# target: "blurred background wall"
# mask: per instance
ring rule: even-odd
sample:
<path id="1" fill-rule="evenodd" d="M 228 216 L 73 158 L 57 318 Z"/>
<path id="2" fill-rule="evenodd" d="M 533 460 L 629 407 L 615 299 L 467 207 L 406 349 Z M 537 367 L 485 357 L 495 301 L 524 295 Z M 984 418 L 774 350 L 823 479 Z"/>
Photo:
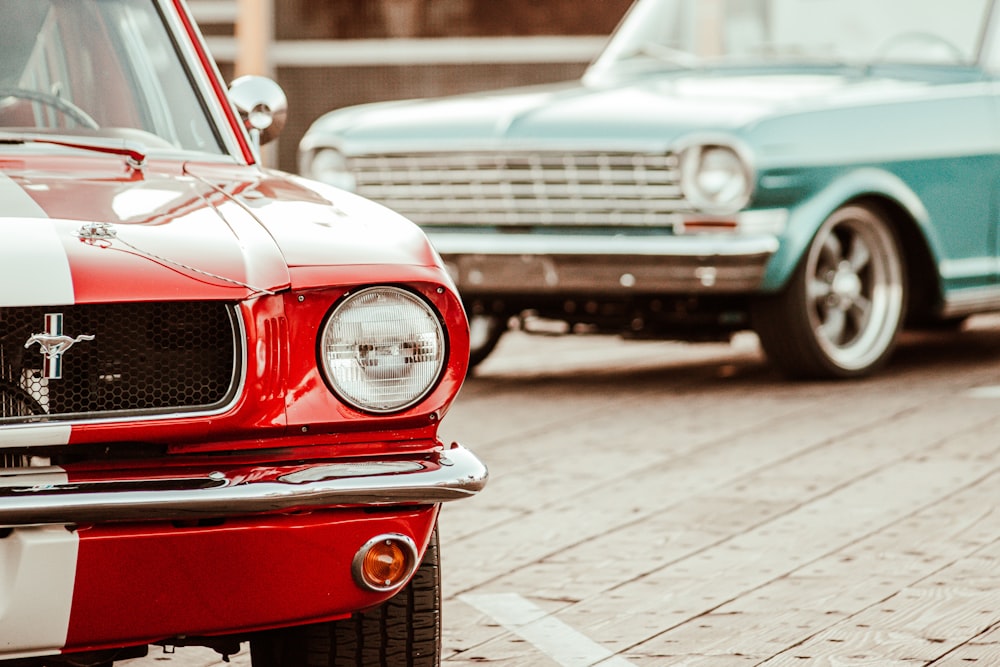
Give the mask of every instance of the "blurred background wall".
<path id="1" fill-rule="evenodd" d="M 332 109 L 365 102 L 433 96 L 559 81 L 578 77 L 596 55 L 632 0 L 187 0 L 227 81 L 244 72 L 274 76 L 289 98 L 289 120 L 270 161 L 282 169 L 295 172 L 298 140 L 317 117 Z"/>

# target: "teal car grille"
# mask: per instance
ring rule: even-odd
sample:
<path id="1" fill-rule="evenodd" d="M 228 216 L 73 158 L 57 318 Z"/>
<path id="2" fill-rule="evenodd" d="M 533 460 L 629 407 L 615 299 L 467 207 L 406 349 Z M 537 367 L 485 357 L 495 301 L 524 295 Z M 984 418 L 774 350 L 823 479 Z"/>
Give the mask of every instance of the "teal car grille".
<path id="1" fill-rule="evenodd" d="M 348 162 L 359 194 L 384 204 L 424 226 L 563 227 L 673 227 L 690 206 L 682 196 L 677 156 L 669 153 L 583 152 L 517 152 L 507 153 L 453 153 L 386 154 L 351 157 Z"/>

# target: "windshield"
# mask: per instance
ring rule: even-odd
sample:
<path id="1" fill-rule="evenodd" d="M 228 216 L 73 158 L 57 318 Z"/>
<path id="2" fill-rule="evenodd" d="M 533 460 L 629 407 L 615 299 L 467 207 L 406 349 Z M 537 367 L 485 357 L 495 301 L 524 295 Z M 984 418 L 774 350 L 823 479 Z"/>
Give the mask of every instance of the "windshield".
<path id="1" fill-rule="evenodd" d="M 78 142 L 94 138 L 126 141 L 147 150 L 173 150 L 223 153 L 223 146 L 190 77 L 152 0 L 0 0 L 0 133 L 6 136 L 21 134 L 70 135 Z"/>
<path id="2" fill-rule="evenodd" d="M 973 65 L 978 59 L 992 0 L 743 0 L 638 0 L 587 75 L 593 77 L 623 70 L 651 68 L 688 68 L 719 64 L 812 62 L 844 64 L 900 63 Z"/>

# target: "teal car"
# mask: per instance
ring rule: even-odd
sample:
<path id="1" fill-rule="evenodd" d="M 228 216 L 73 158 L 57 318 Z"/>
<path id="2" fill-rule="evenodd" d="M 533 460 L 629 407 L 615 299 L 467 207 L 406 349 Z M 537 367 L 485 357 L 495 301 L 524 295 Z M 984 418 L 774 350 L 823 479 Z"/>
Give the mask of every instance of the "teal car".
<path id="1" fill-rule="evenodd" d="M 771 363 L 790 377 L 851 378 L 869 375 L 886 364 L 904 327 L 956 326 L 971 314 L 1000 309 L 1000 39 L 1000 21 L 990 0 L 638 0 L 580 81 L 435 99 L 380 103 L 335 110 L 316 120 L 299 145 L 302 173 L 377 200 L 416 221 L 427 233 L 457 282 L 475 335 L 471 364 L 482 362 L 508 327 L 518 323 L 550 332 L 615 334 L 642 339 L 723 340 L 743 330 L 755 330 Z"/>

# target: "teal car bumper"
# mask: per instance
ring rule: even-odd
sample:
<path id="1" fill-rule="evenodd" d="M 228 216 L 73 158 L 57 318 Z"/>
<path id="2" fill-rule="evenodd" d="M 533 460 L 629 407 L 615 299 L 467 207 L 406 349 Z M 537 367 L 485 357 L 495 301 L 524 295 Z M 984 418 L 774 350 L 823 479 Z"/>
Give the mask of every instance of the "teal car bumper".
<path id="1" fill-rule="evenodd" d="M 482 292 L 493 294 L 532 292 L 587 294 L 690 292 L 743 293 L 759 289 L 769 261 L 779 248 L 779 238 L 773 234 L 734 236 L 730 234 L 699 234 L 688 236 L 575 236 L 548 234 L 492 235 L 442 232 L 429 235 L 462 291 L 467 294 Z"/>

